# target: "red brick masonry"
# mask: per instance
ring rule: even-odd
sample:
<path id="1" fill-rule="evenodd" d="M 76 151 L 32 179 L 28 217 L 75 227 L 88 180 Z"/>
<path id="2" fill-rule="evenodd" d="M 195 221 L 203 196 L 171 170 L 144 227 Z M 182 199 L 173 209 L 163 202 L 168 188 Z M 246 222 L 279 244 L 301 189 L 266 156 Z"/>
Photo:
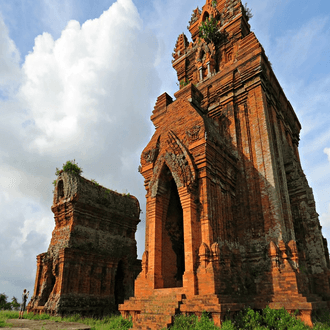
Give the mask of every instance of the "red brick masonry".
<path id="1" fill-rule="evenodd" d="M 140 209 L 138 201 L 135 197 L 114 192 L 79 176 L 62 172 L 57 179 L 52 209 L 55 217 L 55 225 L 48 251 L 37 256 L 37 271 L 33 296 L 28 306 L 28 311 L 36 313 L 43 312 L 54 314 L 63 314 L 78 313 L 85 315 L 101 316 L 109 314 L 117 309 L 117 305 L 134 294 L 134 280 L 142 268 L 137 257 L 135 234 L 139 220 Z"/>
<path id="2" fill-rule="evenodd" d="M 245 9 L 240 0 L 208 0 L 201 11 L 197 8 L 193 13 L 189 28 L 193 41 L 189 43 L 184 33 L 179 36 L 173 55 L 173 66 L 177 72 L 181 88 L 175 95 L 175 100 L 165 93 L 158 97 L 151 119 L 157 129 L 142 154 L 140 172 L 144 176 L 147 202 L 145 250 L 142 261 L 142 271 L 135 282 L 135 295 L 119 307 L 122 315 L 133 315 L 134 329 L 160 329 L 171 324 L 176 313 L 199 314 L 204 310 L 211 314 L 216 324 L 220 325 L 226 312 L 235 313 L 246 305 L 260 310 L 268 305 L 272 308 L 285 308 L 290 311 L 299 310 L 299 315 L 307 324 L 311 324 L 311 311 L 327 307 L 330 299 L 329 280 L 329 255 L 326 241 L 322 235 L 312 191 L 301 168 L 298 151 L 299 136 L 301 127 L 296 115 L 277 80 L 265 53 L 250 27 Z M 211 15 L 217 19 L 222 39 L 208 44 L 198 36 L 198 26 Z"/>

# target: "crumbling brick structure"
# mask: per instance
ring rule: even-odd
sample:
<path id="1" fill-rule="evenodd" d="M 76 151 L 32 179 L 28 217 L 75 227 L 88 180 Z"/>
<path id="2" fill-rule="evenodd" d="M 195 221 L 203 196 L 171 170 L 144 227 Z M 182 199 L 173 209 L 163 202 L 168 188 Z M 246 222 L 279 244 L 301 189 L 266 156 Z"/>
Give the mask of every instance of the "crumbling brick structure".
<path id="1" fill-rule="evenodd" d="M 145 250 L 142 260 L 142 270 L 135 283 L 135 295 L 119 307 L 122 315 L 132 314 L 134 329 L 160 329 L 171 324 L 176 313 L 199 314 L 203 311 L 208 311 L 218 326 L 227 312 L 234 313 L 246 306 L 261 310 L 268 305 L 272 308 L 284 308 L 290 311 L 299 310 L 300 319 L 311 325 L 311 310 L 328 307 L 330 298 L 329 279 L 329 257 L 327 243 L 322 235 L 312 191 L 301 168 L 298 151 L 298 145 L 301 126 L 294 111 L 277 80 L 265 53 L 248 23 L 248 13 L 239 0 L 208 0 L 202 9 L 194 10 L 189 26 L 192 42 L 183 34 L 178 37 L 173 56 L 173 66 L 176 71 L 181 89 L 174 94 L 175 100 L 165 93 L 158 97 L 151 119 L 157 129 L 142 154 L 140 171 L 144 177 L 147 194 L 146 233 Z M 203 39 L 199 37 L 199 26 L 208 23 L 211 16 L 216 20 L 217 32 Z"/>
<path id="2" fill-rule="evenodd" d="M 117 310 L 117 305 L 134 294 L 134 281 L 141 268 L 141 261 L 137 257 L 135 234 L 139 221 L 140 207 L 137 199 L 129 194 L 123 195 L 105 188 L 78 175 L 62 172 L 57 179 L 54 195 L 52 210 L 55 217 L 55 225 L 48 251 L 37 256 L 37 269 L 34 292 L 28 307 L 28 311 L 36 313 L 43 312 L 54 314 L 64 314 L 79 313 L 83 315 L 105 315 Z"/>

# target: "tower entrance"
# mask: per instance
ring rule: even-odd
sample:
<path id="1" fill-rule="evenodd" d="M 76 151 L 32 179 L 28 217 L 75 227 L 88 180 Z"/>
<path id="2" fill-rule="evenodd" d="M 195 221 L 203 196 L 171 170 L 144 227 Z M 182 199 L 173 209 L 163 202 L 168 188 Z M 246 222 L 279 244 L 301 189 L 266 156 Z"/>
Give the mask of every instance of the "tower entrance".
<path id="1" fill-rule="evenodd" d="M 116 273 L 115 278 L 115 286 L 114 290 L 115 296 L 115 304 L 117 308 L 118 306 L 118 304 L 122 304 L 124 302 L 125 298 L 125 290 L 124 279 L 125 275 L 123 262 L 121 259 L 118 264 Z"/>
<path id="2" fill-rule="evenodd" d="M 183 215 L 183 212 L 177 187 L 172 175 L 167 166 L 163 169 L 166 173 L 166 192 L 164 195 L 164 209 L 162 225 L 162 275 L 164 288 L 177 287 L 182 287 L 182 277 L 185 270 L 184 249 Z"/>

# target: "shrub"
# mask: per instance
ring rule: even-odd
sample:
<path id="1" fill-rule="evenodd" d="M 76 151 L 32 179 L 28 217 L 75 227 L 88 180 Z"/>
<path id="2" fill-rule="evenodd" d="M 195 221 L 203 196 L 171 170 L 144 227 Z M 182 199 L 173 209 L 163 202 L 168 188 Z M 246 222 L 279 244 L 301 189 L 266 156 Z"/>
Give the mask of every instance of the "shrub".
<path id="1" fill-rule="evenodd" d="M 262 316 L 257 312 L 249 308 L 247 309 L 239 312 L 234 322 L 237 328 L 240 329 L 242 328 L 248 330 L 253 330 L 261 326 L 263 322 Z"/>
<path id="2" fill-rule="evenodd" d="M 320 310 L 316 312 L 313 316 L 314 330 L 321 330 L 330 329 L 330 315 L 329 310 L 325 309 L 327 310 Z"/>
<path id="3" fill-rule="evenodd" d="M 181 80 L 180 83 L 180 88 L 182 88 L 186 86 L 190 83 L 189 78 L 186 82 L 186 80 Z"/>
<path id="4" fill-rule="evenodd" d="M 232 321 L 231 320 L 227 320 L 223 322 L 221 326 L 221 330 L 236 330 L 236 329 Z"/>
<path id="5" fill-rule="evenodd" d="M 185 316 L 183 315 L 178 315 L 175 317 L 173 326 L 169 329 L 174 330 L 214 330 L 219 329 L 219 328 L 215 326 L 213 321 L 209 318 L 209 316 L 207 312 L 203 312 L 201 317 L 199 321 L 196 315 Z M 227 329 L 230 330 L 230 328 Z"/>
<path id="6" fill-rule="evenodd" d="M 245 11 L 243 11 L 246 16 L 248 22 L 253 16 L 252 11 L 249 7 L 248 9 L 248 6 L 246 2 L 244 6 L 243 5 L 243 10 Z"/>
<path id="7" fill-rule="evenodd" d="M 223 38 L 223 34 L 219 31 L 218 26 L 218 22 L 214 17 L 210 16 L 199 26 L 199 37 L 205 40 L 206 43 L 212 43 L 216 44 L 220 42 Z"/>
<path id="8" fill-rule="evenodd" d="M 63 166 L 63 171 L 66 172 L 73 174 L 80 175 L 81 175 L 82 171 L 82 170 L 75 162 L 75 160 L 71 161 L 69 159 Z"/>
<path id="9" fill-rule="evenodd" d="M 234 321 L 235 329 L 258 330 L 264 329 L 289 330 L 305 330 L 310 328 L 301 321 L 294 316 L 289 313 L 283 308 L 278 310 L 272 309 L 267 306 L 262 312 L 255 311 L 250 308 L 240 311 Z"/>
<path id="10" fill-rule="evenodd" d="M 7 300 L 8 296 L 6 295 L 4 294 L 6 293 L 1 293 L 0 296 L 0 310 L 10 310 L 12 309 L 12 305 L 9 301 L 8 303 Z"/>
<path id="11" fill-rule="evenodd" d="M 13 309 L 16 310 L 20 307 L 20 305 L 17 300 L 17 298 L 13 296 L 12 299 L 12 300 L 11 304 Z"/>
<path id="12" fill-rule="evenodd" d="M 82 168 L 77 165 L 79 164 L 75 162 L 75 158 L 73 161 L 69 160 L 64 164 L 63 165 L 62 170 L 65 172 L 78 175 L 81 175 L 82 171 L 83 172 Z M 56 170 L 55 174 L 57 177 L 60 173 L 60 171 L 57 167 Z"/>

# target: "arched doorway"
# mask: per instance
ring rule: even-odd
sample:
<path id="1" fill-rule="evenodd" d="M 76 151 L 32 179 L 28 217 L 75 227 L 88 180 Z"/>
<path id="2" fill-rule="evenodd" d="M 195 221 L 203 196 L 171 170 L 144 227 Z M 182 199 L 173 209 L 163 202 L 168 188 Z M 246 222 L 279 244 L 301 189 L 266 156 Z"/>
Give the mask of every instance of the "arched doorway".
<path id="1" fill-rule="evenodd" d="M 58 201 L 62 198 L 64 197 L 64 187 L 63 182 L 61 179 L 58 183 L 57 189 L 57 193 Z"/>
<path id="2" fill-rule="evenodd" d="M 124 303 L 125 297 L 125 291 L 124 278 L 125 274 L 124 269 L 124 265 L 122 260 L 120 260 L 118 264 L 116 273 L 115 278 L 115 287 L 114 291 L 115 297 L 115 302 L 116 308 L 118 308 L 118 304 L 120 304 Z"/>
<path id="3" fill-rule="evenodd" d="M 182 287 L 182 277 L 185 270 L 184 249 L 183 215 L 183 212 L 177 187 L 174 179 L 168 167 L 165 165 L 163 170 L 164 174 L 163 178 L 166 182 L 165 186 L 167 191 L 163 195 L 164 211 L 162 225 L 162 270 L 163 286 L 164 288 L 177 287 Z"/>

